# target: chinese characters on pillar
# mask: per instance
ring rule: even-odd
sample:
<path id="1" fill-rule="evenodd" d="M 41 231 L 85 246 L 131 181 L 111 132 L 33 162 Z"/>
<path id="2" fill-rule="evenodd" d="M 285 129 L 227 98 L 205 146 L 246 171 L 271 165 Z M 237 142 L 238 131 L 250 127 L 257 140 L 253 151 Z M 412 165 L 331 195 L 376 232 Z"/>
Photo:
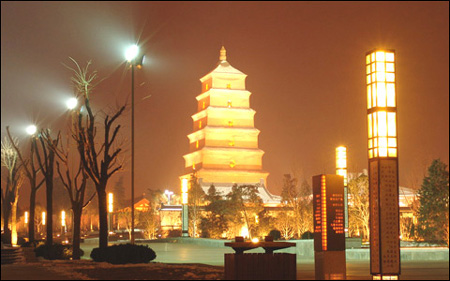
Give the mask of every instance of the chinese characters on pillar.
<path id="1" fill-rule="evenodd" d="M 344 190 L 343 177 L 338 175 L 320 175 L 313 177 L 313 189 L 314 227 L 314 239 L 315 251 L 341 251 L 345 250 L 344 217 Z"/>

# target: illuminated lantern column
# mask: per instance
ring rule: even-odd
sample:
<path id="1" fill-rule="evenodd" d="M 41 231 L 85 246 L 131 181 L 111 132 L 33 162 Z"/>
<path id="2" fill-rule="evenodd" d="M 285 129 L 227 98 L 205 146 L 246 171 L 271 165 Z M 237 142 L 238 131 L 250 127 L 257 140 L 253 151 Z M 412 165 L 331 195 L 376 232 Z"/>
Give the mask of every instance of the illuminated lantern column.
<path id="1" fill-rule="evenodd" d="M 344 146 L 340 146 L 336 148 L 336 174 L 344 177 L 344 212 L 345 222 L 344 224 L 345 228 L 345 237 L 348 237 L 349 222 L 348 211 L 348 183 L 347 162 L 347 148 Z"/>
<path id="2" fill-rule="evenodd" d="M 366 54 L 367 109 L 368 127 L 369 188 L 370 198 L 370 246 L 371 272 L 374 280 L 387 279 L 397 279 L 400 274 L 399 200 L 397 131 L 397 105 L 395 75 L 395 50 L 374 50 Z"/>
<path id="3" fill-rule="evenodd" d="M 316 280 L 331 280 L 346 279 L 346 266 L 345 245 L 344 222 L 344 186 L 343 177 L 339 175 L 318 175 L 313 177 L 313 199 L 314 221 L 314 241 L 315 263 L 315 274 Z"/>
<path id="4" fill-rule="evenodd" d="M 64 210 L 62 211 L 61 212 L 61 230 L 62 234 L 66 233 L 66 214 Z"/>
<path id="5" fill-rule="evenodd" d="M 250 108 L 250 92 L 246 90 L 245 81 L 247 75 L 231 66 L 227 61 L 225 47 L 221 48 L 218 66 L 211 72 L 199 80 L 202 82 L 202 93 L 196 97 L 198 104 L 197 114 L 192 115 L 194 132 L 188 135 L 191 153 L 184 155 L 186 174 L 180 177 L 189 179 L 189 174 L 196 172 L 203 188 L 208 188 L 213 182 L 220 193 L 221 183 L 227 183 L 266 184 L 267 173 L 262 170 L 262 157 L 265 152 L 258 148 L 258 136 L 260 131 L 254 127 L 254 116 L 256 112 Z"/>
<path id="6" fill-rule="evenodd" d="M 181 189 L 182 199 L 181 197 L 182 203 L 182 237 L 187 237 L 189 236 L 188 231 L 188 185 L 188 179 L 184 178 L 181 181 Z"/>
<path id="7" fill-rule="evenodd" d="M 112 213 L 114 212 L 113 203 L 114 205 L 113 197 L 113 193 L 108 193 L 108 228 L 110 232 L 112 231 L 112 227 L 113 223 L 112 218 Z"/>

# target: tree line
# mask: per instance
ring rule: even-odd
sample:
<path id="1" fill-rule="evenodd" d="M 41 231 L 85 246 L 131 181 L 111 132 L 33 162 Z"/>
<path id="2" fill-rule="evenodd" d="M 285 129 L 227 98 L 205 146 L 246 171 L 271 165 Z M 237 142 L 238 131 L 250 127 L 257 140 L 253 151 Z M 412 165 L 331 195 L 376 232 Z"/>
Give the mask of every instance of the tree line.
<path id="1" fill-rule="evenodd" d="M 2 142 L 2 208 L 4 228 L 4 240 L 16 245 L 17 241 L 16 221 L 18 192 L 25 178 L 27 178 L 30 189 L 28 236 L 30 243 L 35 240 L 36 193 L 45 184 L 46 196 L 46 245 L 53 245 L 53 204 L 54 182 L 56 173 L 62 182 L 69 198 L 73 217 L 73 259 L 80 259 L 80 224 L 82 211 L 96 195 L 100 225 L 99 248 L 105 248 L 108 244 L 108 230 L 106 189 L 110 178 L 117 172 L 123 168 L 119 156 L 122 151 L 121 145 L 117 140 L 121 125 L 117 122 L 127 106 L 120 106 L 109 114 L 100 115 L 94 111 L 90 98 L 99 82 L 97 78 L 97 72 L 89 70 L 90 60 L 83 69 L 74 59 L 70 58 L 75 67 L 65 66 L 73 72 L 71 79 L 78 104 L 76 108 L 70 110 L 71 118 L 71 124 L 64 141 L 61 131 L 54 132 L 48 128 L 43 128 L 39 130 L 31 137 L 29 149 L 25 152 L 20 149 L 17 138 L 13 137 L 7 126 L 7 136 Z M 91 194 L 85 194 L 88 181 L 92 182 L 96 190 Z"/>

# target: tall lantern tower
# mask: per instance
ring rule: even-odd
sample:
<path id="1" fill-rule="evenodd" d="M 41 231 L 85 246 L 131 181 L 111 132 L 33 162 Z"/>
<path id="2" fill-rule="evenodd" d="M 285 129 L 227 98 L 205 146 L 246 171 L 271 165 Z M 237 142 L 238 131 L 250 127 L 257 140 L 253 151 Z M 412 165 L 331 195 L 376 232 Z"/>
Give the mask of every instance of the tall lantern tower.
<path id="1" fill-rule="evenodd" d="M 369 186 L 370 202 L 370 250 L 371 272 L 374 280 L 396 280 L 400 274 L 399 201 L 398 162 L 397 119 L 396 72 L 396 55 L 394 50 L 373 50 L 366 54 L 367 115 L 368 129 Z"/>

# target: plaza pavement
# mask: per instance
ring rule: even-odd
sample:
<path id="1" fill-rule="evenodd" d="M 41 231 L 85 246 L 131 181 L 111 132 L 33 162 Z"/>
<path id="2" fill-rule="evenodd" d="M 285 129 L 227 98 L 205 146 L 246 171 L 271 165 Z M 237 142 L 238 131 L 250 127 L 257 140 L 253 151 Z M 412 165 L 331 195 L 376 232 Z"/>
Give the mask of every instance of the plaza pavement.
<path id="1" fill-rule="evenodd" d="M 172 243 L 147 243 L 157 254 L 156 262 L 168 263 L 193 264 L 197 263 L 210 265 L 223 266 L 224 262 L 224 254 L 235 252 L 230 248 L 223 248 L 211 247 L 200 245 Z M 449 280 L 449 261 L 402 261 L 402 273 L 399 279 L 406 280 Z M 36 265 L 19 264 L 2 266 L 1 275 L 1 280 L 69 280 L 66 276 L 56 274 Z M 347 261 L 347 280 L 371 280 L 369 265 L 369 261 Z M 314 280 L 314 261 L 297 259 L 297 280 Z M 85 252 L 85 258 L 89 259 L 90 251 L 98 245 L 96 244 L 83 244 L 82 247 Z M 256 249 L 249 252 L 260 252 Z"/>

